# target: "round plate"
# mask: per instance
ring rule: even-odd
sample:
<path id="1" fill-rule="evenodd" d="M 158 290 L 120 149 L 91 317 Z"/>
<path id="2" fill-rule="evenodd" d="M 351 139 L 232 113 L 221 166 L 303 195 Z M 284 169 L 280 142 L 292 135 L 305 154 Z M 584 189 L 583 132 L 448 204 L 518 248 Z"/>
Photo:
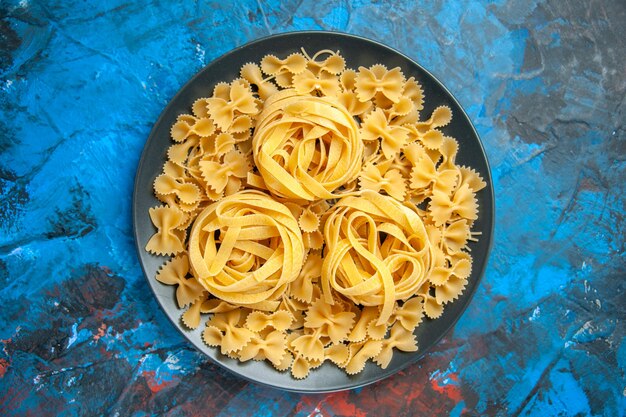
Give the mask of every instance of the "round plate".
<path id="1" fill-rule="evenodd" d="M 494 212 L 492 183 L 488 162 L 480 140 L 468 117 L 451 93 L 431 74 L 404 55 L 377 42 L 346 34 L 330 32 L 295 32 L 268 37 L 249 43 L 230 52 L 209 64 L 190 80 L 169 103 L 156 123 L 143 150 L 136 177 L 133 204 L 134 233 L 139 257 L 145 276 L 159 303 L 172 322 L 193 345 L 217 364 L 248 380 L 286 390 L 311 393 L 335 391 L 359 387 L 387 377 L 419 359 L 451 329 L 468 305 L 484 271 L 492 240 Z M 460 298 L 445 306 L 443 315 L 435 320 L 426 319 L 415 331 L 419 348 L 418 352 L 406 353 L 395 350 L 392 361 L 385 370 L 370 362 L 360 374 L 350 376 L 333 364 L 327 363 L 311 372 L 306 379 L 296 380 L 287 372 L 277 372 L 267 361 L 242 363 L 220 354 L 219 349 L 206 346 L 201 339 L 205 318 L 197 330 L 188 330 L 180 322 L 181 311 L 175 304 L 174 287 L 161 284 L 153 277 L 166 258 L 152 255 L 143 249 L 155 230 L 148 215 L 148 208 L 162 204 L 153 196 L 153 181 L 160 173 L 166 158 L 166 151 L 171 144 L 170 129 L 179 114 L 190 113 L 192 104 L 196 99 L 208 96 L 216 83 L 237 78 L 241 66 L 249 62 L 259 62 L 267 53 L 282 57 L 298 51 L 303 47 L 311 54 L 323 49 L 338 51 L 345 57 L 348 68 L 368 67 L 379 62 L 390 68 L 399 66 L 407 78 L 413 76 L 421 83 L 425 94 L 425 107 L 421 114 L 428 115 L 439 105 L 448 105 L 453 111 L 452 123 L 442 129 L 444 133 L 457 139 L 459 143 L 458 164 L 471 166 L 478 171 L 487 183 L 487 187 L 477 193 L 479 217 L 474 226 L 474 230 L 481 233 L 479 241 L 470 243 L 473 266 L 468 286 Z"/>

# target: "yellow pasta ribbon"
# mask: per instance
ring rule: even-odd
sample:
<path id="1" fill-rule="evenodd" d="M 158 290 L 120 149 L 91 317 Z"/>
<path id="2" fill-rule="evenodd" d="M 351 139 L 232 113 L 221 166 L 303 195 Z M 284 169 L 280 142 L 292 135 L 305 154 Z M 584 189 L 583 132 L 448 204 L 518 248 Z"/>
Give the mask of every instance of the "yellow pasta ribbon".
<path id="1" fill-rule="evenodd" d="M 325 223 L 324 232 L 326 244 L 321 280 L 325 302 L 333 304 L 331 288 L 358 304 L 366 306 L 383 306 L 376 324 L 380 325 L 387 322 L 392 313 L 396 300 L 405 300 L 416 294 L 418 289 L 426 279 L 431 268 L 431 249 L 426 230 L 416 210 L 392 198 L 365 189 L 359 196 L 348 196 L 339 200 L 329 213 Z"/>
<path id="2" fill-rule="evenodd" d="M 189 114 L 179 114 L 170 131 L 173 142 L 167 152 L 168 159 L 153 185 L 155 195 L 164 205 L 148 209 L 156 231 L 146 244 L 146 250 L 157 255 L 174 255 L 157 271 L 156 280 L 175 287 L 178 306 L 185 309 L 180 321 L 189 329 L 198 329 L 203 314 L 210 314 L 201 336 L 207 345 L 220 347 L 221 353 L 239 361 L 267 360 L 279 371 L 290 370 L 293 377 L 300 380 L 328 360 L 351 375 L 361 372 L 370 360 L 385 369 L 391 364 L 394 350 L 412 352 L 418 348 L 414 330 L 424 318 L 435 319 L 465 290 L 473 269 L 468 243 L 475 240 L 474 222 L 478 217 L 477 192 L 488 185 L 477 171 L 456 162 L 460 144 L 444 128 L 452 121 L 452 110 L 446 106 L 436 107 L 428 118 L 424 117 L 424 89 L 414 77 L 406 78 L 399 67 L 389 69 L 381 64 L 349 70 L 339 51 L 322 50 L 309 57 L 305 50 L 282 58 L 270 55 L 242 66 L 237 80 L 217 83 L 210 97 L 196 99 Z"/>
<path id="3" fill-rule="evenodd" d="M 213 295 L 232 304 L 273 311 L 278 307 L 280 297 L 290 283 L 298 277 L 304 258 L 304 245 L 298 223 L 287 207 L 261 192 L 252 190 L 244 190 L 224 198 L 204 209 L 195 220 L 189 240 L 189 255 L 192 271 L 202 285 Z"/>
<path id="4" fill-rule="evenodd" d="M 351 115 L 336 99 L 325 97 L 302 96 L 291 90 L 286 90 L 274 95 L 265 102 L 265 108 L 259 116 L 252 143 L 254 161 L 269 191 L 279 197 L 307 201 L 337 198 L 333 191 L 356 178 L 360 170 L 363 151 L 363 144 L 358 135 L 358 127 Z"/>

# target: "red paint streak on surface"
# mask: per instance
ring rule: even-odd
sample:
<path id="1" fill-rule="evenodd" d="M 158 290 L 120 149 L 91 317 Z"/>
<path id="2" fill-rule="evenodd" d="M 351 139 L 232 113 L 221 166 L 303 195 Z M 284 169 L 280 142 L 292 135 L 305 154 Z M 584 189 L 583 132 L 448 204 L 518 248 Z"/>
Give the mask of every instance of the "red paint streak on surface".
<path id="1" fill-rule="evenodd" d="M 5 339 L 0 339 L 0 342 L 4 345 L 3 347 L 3 351 L 8 355 L 7 347 L 11 342 L 12 344 L 12 337 Z M 19 326 L 18 329 L 19 331 Z"/>
<path id="2" fill-rule="evenodd" d="M 93 339 L 97 341 L 102 337 L 105 335 L 107 326 L 106 325 L 105 323 L 102 323 L 100 327 L 98 328 L 98 332 L 93 337 Z"/>
<path id="3" fill-rule="evenodd" d="M 0 378 L 3 378 L 10 364 L 7 360 L 3 359 L 0 359 Z"/>
<path id="4" fill-rule="evenodd" d="M 390 392 L 389 398 L 393 402 L 387 406 L 392 406 L 397 403 L 397 398 L 402 398 L 402 402 L 409 404 L 423 404 L 415 401 L 423 395 L 425 386 L 419 380 L 415 375 L 406 373 L 408 371 L 401 371 L 393 377 L 379 382 L 373 389 L 377 386 L 380 386 L 379 390 L 383 392 Z M 434 411 L 431 409 L 427 410 L 423 410 L 421 411 L 428 412 Z M 374 394 L 373 399 L 377 398 Z"/>
<path id="5" fill-rule="evenodd" d="M 30 393 L 28 389 L 17 389 L 13 387 L 9 387 L 4 397 L 0 398 L 0 416 L 10 415 L 8 413 L 17 410 L 21 407 L 22 403 Z"/>
<path id="6" fill-rule="evenodd" d="M 445 377 L 455 382 L 453 383 L 444 384 L 436 378 L 431 379 L 431 385 L 434 390 L 439 393 L 445 395 L 456 403 L 462 402 L 463 398 L 460 389 L 458 385 L 458 376 L 455 374 L 450 374 Z"/>
<path id="7" fill-rule="evenodd" d="M 316 402 L 316 398 L 318 397 L 307 395 L 305 395 L 301 397 L 299 402 L 298 402 L 294 408 L 295 413 L 299 413 L 305 410 L 309 410 L 314 409 Z M 319 405 L 319 402 L 317 402 L 317 405 Z"/>
<path id="8" fill-rule="evenodd" d="M 301 397 L 299 403 L 295 406 L 294 414 L 311 416 L 320 415 L 325 417 L 338 416 L 356 416 L 435 415 L 447 415 L 452 408 L 464 399 L 459 386 L 459 378 L 457 374 L 449 374 L 430 380 L 429 376 L 438 369 L 444 369 L 450 363 L 451 357 L 450 355 L 427 359 L 422 362 L 422 368 L 416 365 L 408 368 L 387 379 L 363 388 L 360 392 L 351 391 L 322 395 L 309 395 Z"/>
<path id="9" fill-rule="evenodd" d="M 122 303 L 118 303 L 112 308 L 114 309 L 106 310 L 99 310 L 95 311 L 93 315 L 95 319 L 100 320 L 110 319 L 115 317 L 118 314 L 122 312 L 122 307 L 123 309 Z"/>
<path id="10" fill-rule="evenodd" d="M 429 401 L 419 401 L 419 398 L 423 398 L 424 389 L 428 387 L 420 381 L 420 374 L 407 374 L 406 371 L 401 371 L 393 377 L 386 379 L 375 384 L 366 387 L 352 400 L 358 403 L 361 408 L 368 411 L 369 415 L 384 416 L 407 415 L 439 415 L 436 402 L 430 397 Z"/>
<path id="11" fill-rule="evenodd" d="M 9 356 L 9 360 L 4 359 L 0 359 L 0 378 L 4 378 L 5 375 L 7 370 L 11 364 L 10 358 Z M 8 356 L 7 346 L 12 342 L 12 338 L 8 338 L 6 339 L 0 339 L 0 342 L 4 345 L 3 350 Z M 19 326 L 17 330 L 18 332 L 19 330 Z"/>
<path id="12" fill-rule="evenodd" d="M 102 358 L 109 358 L 113 357 L 114 353 L 114 351 L 108 351 L 105 345 L 103 344 L 102 343 L 99 347 L 99 352 Z"/>
<path id="13" fill-rule="evenodd" d="M 330 417 L 335 415 L 361 417 L 367 417 L 367 412 L 361 408 L 349 399 L 353 393 L 350 391 L 344 391 L 335 393 L 323 395 L 308 395 L 301 397 L 300 402 L 296 405 L 295 410 L 298 413 L 305 411 L 309 417 L 318 416 Z"/>
<path id="14" fill-rule="evenodd" d="M 357 407 L 356 403 L 350 402 L 349 398 L 351 391 L 344 391 L 331 394 L 325 399 L 327 403 L 328 407 L 333 412 L 323 415 L 342 415 L 358 417 L 367 417 L 367 412 Z"/>
<path id="15" fill-rule="evenodd" d="M 148 386 L 153 393 L 157 393 L 163 389 L 168 387 L 176 383 L 176 380 L 159 380 L 156 376 L 156 372 L 151 370 L 152 371 L 143 371 L 142 374 Z"/>

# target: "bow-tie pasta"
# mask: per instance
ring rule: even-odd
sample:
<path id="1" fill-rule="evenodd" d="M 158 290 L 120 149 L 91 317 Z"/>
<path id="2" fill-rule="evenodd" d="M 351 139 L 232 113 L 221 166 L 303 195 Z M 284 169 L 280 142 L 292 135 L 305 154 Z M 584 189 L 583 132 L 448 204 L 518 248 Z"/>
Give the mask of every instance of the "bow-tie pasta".
<path id="1" fill-rule="evenodd" d="M 162 172 L 154 177 L 154 194 L 163 205 L 148 210 L 156 231 L 144 247 L 154 255 L 172 256 L 157 272 L 156 279 L 162 284 L 176 286 L 172 293 L 183 312 L 180 320 L 189 330 L 203 326 L 202 340 L 235 361 L 266 361 L 279 372 L 290 372 L 295 379 L 305 378 L 319 366 L 338 366 L 351 376 L 374 364 L 386 369 L 397 351 L 413 352 L 419 348 L 414 331 L 424 320 L 437 319 L 463 292 L 473 271 L 469 245 L 478 238 L 472 228 L 479 215 L 476 193 L 488 185 L 472 167 L 456 165 L 459 143 L 445 132 L 453 117 L 450 107 L 440 106 L 423 116 L 426 95 L 417 77 L 406 77 L 402 69 L 376 65 L 351 69 L 339 51 L 323 50 L 311 55 L 303 50 L 284 57 L 267 55 L 259 62 L 245 63 L 236 79 L 207 86 L 208 94 L 190 103 L 191 114 L 180 114 L 171 129 L 172 142 Z"/>

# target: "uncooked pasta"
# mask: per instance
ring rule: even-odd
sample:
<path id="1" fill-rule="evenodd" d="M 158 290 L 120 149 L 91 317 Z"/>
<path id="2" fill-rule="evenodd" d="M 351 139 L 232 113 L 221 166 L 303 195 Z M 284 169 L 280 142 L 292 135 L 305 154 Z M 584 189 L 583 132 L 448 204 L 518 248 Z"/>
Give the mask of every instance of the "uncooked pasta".
<path id="1" fill-rule="evenodd" d="M 474 169 L 456 164 L 459 144 L 445 129 L 453 117 L 450 107 L 437 106 L 431 114 L 423 114 L 426 97 L 417 77 L 407 77 L 399 67 L 388 69 L 382 64 L 350 69 L 339 51 L 323 50 L 311 56 L 303 50 L 283 58 L 271 55 L 242 67 L 239 78 L 218 83 L 208 95 L 190 104 L 191 114 L 180 114 L 171 129 L 172 144 L 161 174 L 154 181 L 154 194 L 163 203 L 148 212 L 156 231 L 146 245 L 146 250 L 158 256 L 169 256 L 155 277 L 163 284 L 177 286 L 174 294 L 186 328 L 198 328 L 204 320 L 203 341 L 234 360 L 265 360 L 279 372 L 289 372 L 299 380 L 327 361 L 352 375 L 361 372 L 369 360 L 384 369 L 389 366 L 395 350 L 410 352 L 419 349 L 414 331 L 426 318 L 435 319 L 465 290 L 473 263 L 467 243 L 476 239 L 471 227 L 479 215 L 476 194 L 487 185 Z"/>

